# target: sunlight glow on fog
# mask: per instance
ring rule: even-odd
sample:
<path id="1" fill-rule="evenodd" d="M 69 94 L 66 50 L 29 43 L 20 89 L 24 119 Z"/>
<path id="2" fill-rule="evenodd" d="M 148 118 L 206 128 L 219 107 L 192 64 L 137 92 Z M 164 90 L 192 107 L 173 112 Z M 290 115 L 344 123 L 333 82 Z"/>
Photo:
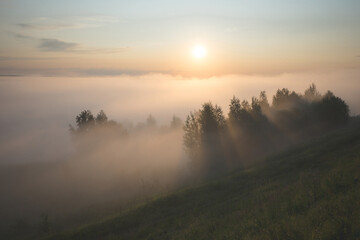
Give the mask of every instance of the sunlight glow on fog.
<path id="1" fill-rule="evenodd" d="M 316 84 L 321 93 L 330 90 L 342 98 L 350 105 L 351 114 L 360 114 L 360 97 L 357 91 L 360 86 L 359 71 L 341 71 L 328 73 L 288 74 L 276 76 L 257 76 L 237 75 L 199 79 L 186 79 L 168 75 L 152 74 L 140 76 L 98 77 L 84 78 L 27 77 L 11 78 L 2 77 L 0 83 L 0 106 L 2 113 L 0 117 L 1 130 L 0 143 L 0 155 L 1 163 L 9 163 L 62 160 L 68 158 L 72 151 L 72 145 L 68 128 L 68 124 L 74 124 L 75 116 L 84 109 L 90 109 L 95 115 L 101 108 L 105 111 L 110 119 L 120 122 L 131 122 L 135 125 L 140 122 L 144 122 L 148 115 L 152 114 L 156 119 L 159 125 L 169 124 L 173 115 L 177 115 L 184 120 L 189 112 L 199 108 L 205 102 L 210 101 L 221 106 L 227 115 L 230 98 L 235 95 L 242 99 L 250 100 L 252 96 L 258 96 L 259 92 L 263 90 L 267 91 L 270 103 L 272 96 L 277 89 L 285 87 L 300 93 L 312 83 Z"/>

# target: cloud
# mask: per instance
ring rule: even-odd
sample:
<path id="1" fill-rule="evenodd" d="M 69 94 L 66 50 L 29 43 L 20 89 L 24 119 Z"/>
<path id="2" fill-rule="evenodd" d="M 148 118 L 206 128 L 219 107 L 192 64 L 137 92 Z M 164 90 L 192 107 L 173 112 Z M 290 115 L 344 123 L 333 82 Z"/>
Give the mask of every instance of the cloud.
<path id="1" fill-rule="evenodd" d="M 24 23 L 20 23 L 16 25 L 24 29 L 39 30 L 56 30 L 70 28 L 80 28 L 81 26 L 82 25 L 70 24 L 42 24 Z"/>
<path id="2" fill-rule="evenodd" d="M 51 31 L 65 29 L 69 29 L 74 28 L 78 29 L 83 28 L 91 28 L 98 27 L 102 26 L 106 24 L 110 24 L 119 22 L 119 19 L 117 17 L 100 15 L 96 15 L 92 16 L 75 16 L 63 19 L 49 18 L 43 17 L 31 18 L 26 22 L 22 22 L 15 25 L 25 30 Z"/>
<path id="3" fill-rule="evenodd" d="M 7 32 L 14 37 L 21 39 L 35 39 L 35 38 L 30 36 L 14 32 L 10 31 Z"/>
<path id="4" fill-rule="evenodd" d="M 0 74 L 0 77 L 20 77 L 23 75 L 9 74 Z"/>
<path id="5" fill-rule="evenodd" d="M 126 47 L 122 48 L 102 48 L 82 47 L 80 44 L 72 42 L 67 42 L 57 39 L 39 39 L 40 43 L 39 43 L 38 47 L 41 51 L 54 52 L 70 52 L 84 54 L 112 54 L 121 52 L 127 49 Z"/>
<path id="6" fill-rule="evenodd" d="M 42 51 L 55 52 L 59 52 L 72 51 L 76 50 L 76 48 L 80 46 L 78 43 L 71 42 L 67 42 L 62 40 L 51 38 L 41 38 L 41 39 L 31 36 L 14 32 L 7 32 L 10 34 L 14 37 L 19 39 L 26 40 L 34 40 L 38 43 L 37 48 Z M 10 57 L 0 57 L 0 60 L 11 60 Z M 21 60 L 25 60 L 23 59 L 18 59 Z"/>
<path id="7" fill-rule="evenodd" d="M 150 72 L 148 71 L 137 70 L 125 69 L 96 69 L 92 68 L 90 69 L 73 69 L 72 68 L 71 73 L 77 76 L 119 76 L 123 75 L 134 76 L 140 76 L 149 74 Z M 170 74 L 167 72 L 158 72 L 156 73 L 165 74 Z M 155 73 L 156 72 L 151 72 L 151 73 Z"/>
<path id="8" fill-rule="evenodd" d="M 46 77 L 50 76 L 73 77 L 78 77 L 113 76 L 141 76 L 146 75 L 151 73 L 164 74 L 172 74 L 169 72 L 156 72 L 152 71 L 152 72 L 133 69 L 127 69 L 93 68 L 45 68 L 47 69 L 39 68 L 4 68 L 0 67 L 0 76 L 42 76 Z M 0 57 L 0 62 L 1 60 L 3 57 Z M 6 58 L 4 57 L 4 62 Z"/>
<path id="9" fill-rule="evenodd" d="M 9 31 L 8 33 L 17 38 L 24 40 L 34 40 L 38 42 L 37 47 L 40 51 L 47 52 L 69 52 L 81 54 L 114 54 L 122 52 L 128 49 L 128 47 L 103 48 L 83 46 L 81 44 L 73 42 L 69 42 L 58 39 L 52 38 L 38 38 L 14 32 Z M 0 60 L 11 60 L 7 57 L 5 58 L 0 56 Z"/>
<path id="10" fill-rule="evenodd" d="M 76 53 L 87 54 L 114 54 L 126 51 L 126 50 L 130 48 L 126 47 L 112 48 L 83 48 L 79 47 L 78 49 L 74 50 Z"/>
<path id="11" fill-rule="evenodd" d="M 61 51 L 72 51 L 78 47 L 80 45 L 76 43 L 62 41 L 57 39 L 39 39 L 40 44 L 39 42 L 38 48 L 43 51 L 52 51 L 56 52 Z"/>
<path id="12" fill-rule="evenodd" d="M 0 56 L 0 61 L 25 61 L 42 60 L 51 60 L 66 59 L 63 57 L 21 57 L 5 56 Z"/>

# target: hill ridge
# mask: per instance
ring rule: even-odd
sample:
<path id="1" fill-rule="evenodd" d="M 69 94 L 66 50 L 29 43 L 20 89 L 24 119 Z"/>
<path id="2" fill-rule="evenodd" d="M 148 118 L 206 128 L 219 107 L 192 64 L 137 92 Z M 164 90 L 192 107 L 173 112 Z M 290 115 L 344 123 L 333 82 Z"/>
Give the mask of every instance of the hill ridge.
<path id="1" fill-rule="evenodd" d="M 265 161 L 215 180 L 208 183 L 185 189 L 153 200 L 137 208 L 125 212 L 117 216 L 98 223 L 85 226 L 48 237 L 46 239 L 187 239 L 360 239 L 360 219 L 355 216 L 360 216 L 360 126 L 358 122 L 322 137 L 289 149 L 279 154 L 270 157 Z"/>

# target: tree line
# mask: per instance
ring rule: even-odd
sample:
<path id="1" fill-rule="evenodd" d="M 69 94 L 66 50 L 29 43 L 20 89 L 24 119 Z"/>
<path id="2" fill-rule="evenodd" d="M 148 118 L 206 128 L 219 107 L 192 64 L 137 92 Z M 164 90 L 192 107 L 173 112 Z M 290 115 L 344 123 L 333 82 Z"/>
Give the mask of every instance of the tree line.
<path id="1" fill-rule="evenodd" d="M 136 127 L 130 126 L 125 127 L 120 123 L 109 119 L 102 109 L 96 116 L 92 114 L 90 110 L 85 110 L 76 116 L 76 127 L 69 125 L 71 134 L 76 141 L 87 148 L 91 144 L 103 143 L 109 140 L 129 137 L 130 132 L 179 129 L 183 128 L 183 142 L 184 148 L 189 158 L 190 169 L 198 176 L 211 176 L 242 165 L 280 150 L 290 145 L 318 135 L 347 123 L 349 119 L 349 106 L 341 99 L 328 90 L 324 95 L 320 94 L 315 85 L 311 84 L 309 88 L 305 90 L 303 94 L 296 93 L 285 88 L 277 90 L 270 103 L 265 91 L 260 92 L 259 97 L 253 97 L 250 102 L 239 98 L 235 96 L 230 100 L 228 113 L 226 117 L 221 107 L 210 102 L 204 103 L 201 108 L 189 113 L 184 124 L 179 117 L 174 116 L 169 127 L 159 127 L 154 117 L 150 114 L 144 123 L 139 123 Z"/>
<path id="2" fill-rule="evenodd" d="M 311 84 L 309 88 L 305 90 L 304 94 L 299 94 L 286 88 L 277 90 L 270 105 L 265 91 L 260 93 L 259 97 L 253 97 L 250 102 L 246 100 L 241 100 L 235 96 L 230 100 L 229 111 L 226 117 L 221 107 L 210 102 L 204 103 L 199 110 L 191 112 L 187 117 L 183 127 L 184 133 L 184 147 L 191 160 L 192 169 L 200 175 L 210 176 L 241 165 L 253 159 L 260 158 L 277 151 L 289 145 L 323 133 L 333 128 L 346 124 L 349 118 L 349 107 L 343 100 L 329 91 L 322 96 L 318 91 L 315 85 Z"/>
<path id="3" fill-rule="evenodd" d="M 74 139 L 81 140 L 79 139 L 93 137 L 99 138 L 104 137 L 114 137 L 116 138 L 129 136 L 130 132 L 149 131 L 165 131 L 173 129 L 180 129 L 183 125 L 182 119 L 174 115 L 169 125 L 170 126 L 158 126 L 156 119 L 150 114 L 149 115 L 144 122 L 139 122 L 135 127 L 132 123 L 128 123 L 125 127 L 122 123 L 117 122 L 113 120 L 109 120 L 105 112 L 102 109 L 96 116 L 89 110 L 82 110 L 75 118 L 76 126 L 69 124 L 69 128 L 70 132 Z"/>

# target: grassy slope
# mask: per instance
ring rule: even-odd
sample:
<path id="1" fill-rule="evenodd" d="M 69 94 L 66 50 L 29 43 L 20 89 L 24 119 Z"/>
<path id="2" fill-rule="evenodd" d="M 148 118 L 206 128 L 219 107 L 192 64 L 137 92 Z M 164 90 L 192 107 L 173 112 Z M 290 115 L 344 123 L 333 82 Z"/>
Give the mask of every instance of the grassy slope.
<path id="1" fill-rule="evenodd" d="M 144 205 L 98 223 L 85 226 L 50 237 L 48 239 L 169 239 L 318 239 L 360 239 L 360 129 L 358 125 L 337 132 L 270 158 L 266 162 L 241 171 L 235 172 L 226 177 L 208 184 L 188 189 L 163 197 L 154 200 Z"/>

